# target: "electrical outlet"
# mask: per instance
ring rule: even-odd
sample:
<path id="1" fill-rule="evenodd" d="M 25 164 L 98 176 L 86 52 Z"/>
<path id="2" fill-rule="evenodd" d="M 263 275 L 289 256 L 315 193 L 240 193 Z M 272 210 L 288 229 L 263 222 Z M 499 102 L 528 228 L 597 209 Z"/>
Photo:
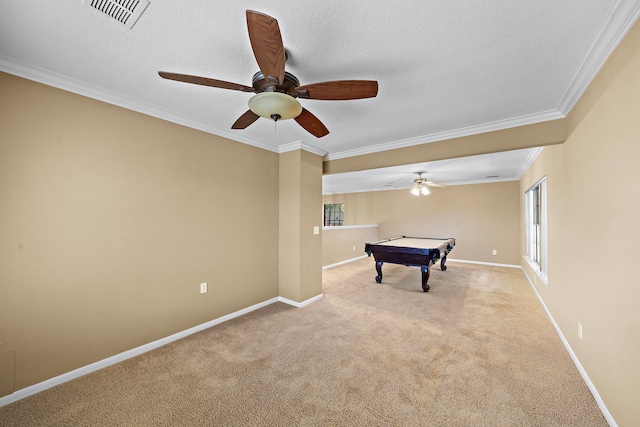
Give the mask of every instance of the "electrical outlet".
<path id="1" fill-rule="evenodd" d="M 354 244 L 353 249 L 354 252 L 356 250 L 356 246 Z"/>
<path id="2" fill-rule="evenodd" d="M 583 332 L 582 325 L 579 321 L 578 324 L 578 335 L 581 340 L 583 339 Z"/>
<path id="3" fill-rule="evenodd" d="M 492 255 L 497 255 L 497 250 L 494 249 L 492 253 L 494 254 Z"/>
<path id="4" fill-rule="evenodd" d="M 200 291 L 201 295 L 202 293 L 206 293 L 207 291 L 207 283 L 205 282 L 200 284 Z"/>

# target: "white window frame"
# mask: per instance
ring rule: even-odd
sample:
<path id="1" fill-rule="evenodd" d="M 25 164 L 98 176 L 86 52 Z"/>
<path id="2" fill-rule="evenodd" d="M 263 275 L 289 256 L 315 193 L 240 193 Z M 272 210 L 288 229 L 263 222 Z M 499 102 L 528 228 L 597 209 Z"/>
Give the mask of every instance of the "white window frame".
<path id="1" fill-rule="evenodd" d="M 344 226 L 344 203 L 330 203 L 324 204 L 323 223 L 323 227 L 332 226 Z"/>
<path id="2" fill-rule="evenodd" d="M 547 270 L 547 188 L 546 177 L 544 177 L 525 192 L 525 216 L 526 238 L 526 259 L 530 265 L 541 279 L 548 287 Z"/>

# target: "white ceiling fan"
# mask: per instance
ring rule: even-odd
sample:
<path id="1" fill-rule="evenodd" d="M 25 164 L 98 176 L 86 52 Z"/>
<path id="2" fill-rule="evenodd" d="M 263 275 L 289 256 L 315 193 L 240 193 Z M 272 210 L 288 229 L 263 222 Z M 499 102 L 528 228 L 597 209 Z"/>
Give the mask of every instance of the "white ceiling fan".
<path id="1" fill-rule="evenodd" d="M 426 173 L 424 170 L 420 172 L 415 172 L 418 174 L 418 178 L 414 179 L 414 187 L 411 189 L 411 193 L 416 196 L 421 195 L 426 195 L 430 194 L 428 187 L 446 187 L 445 185 L 434 182 L 422 177 L 422 175 Z"/>

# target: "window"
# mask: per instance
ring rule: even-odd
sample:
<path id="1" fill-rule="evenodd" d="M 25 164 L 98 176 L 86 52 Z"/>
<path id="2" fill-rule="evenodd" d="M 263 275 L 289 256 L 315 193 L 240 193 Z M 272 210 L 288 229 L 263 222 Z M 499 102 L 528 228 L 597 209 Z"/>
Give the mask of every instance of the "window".
<path id="1" fill-rule="evenodd" d="M 344 203 L 337 203 L 335 204 L 324 204 L 324 226 L 342 226 L 344 222 Z"/>
<path id="2" fill-rule="evenodd" d="M 525 192 L 526 232 L 527 257 L 529 262 L 543 280 L 546 285 L 547 265 L 546 231 L 547 227 L 546 220 L 546 176 Z"/>

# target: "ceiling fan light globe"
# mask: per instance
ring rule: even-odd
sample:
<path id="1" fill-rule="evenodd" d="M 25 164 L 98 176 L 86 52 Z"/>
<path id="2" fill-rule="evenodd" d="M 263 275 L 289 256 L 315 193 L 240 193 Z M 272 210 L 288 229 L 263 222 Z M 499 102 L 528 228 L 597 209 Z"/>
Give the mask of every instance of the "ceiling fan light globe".
<path id="1" fill-rule="evenodd" d="M 270 119 L 274 116 L 278 116 L 278 120 L 284 120 L 294 118 L 301 114 L 302 110 L 302 106 L 296 99 L 289 95 L 278 92 L 264 92 L 253 96 L 249 101 L 249 109 L 259 116 Z"/>
<path id="2" fill-rule="evenodd" d="M 417 188 L 419 187 L 415 187 L 411 189 L 411 194 L 416 195 L 414 196 L 419 196 L 420 194 L 420 190 Z"/>
<path id="3" fill-rule="evenodd" d="M 429 189 L 427 187 L 423 186 L 422 185 L 420 192 L 423 195 L 429 195 L 430 193 Z"/>

